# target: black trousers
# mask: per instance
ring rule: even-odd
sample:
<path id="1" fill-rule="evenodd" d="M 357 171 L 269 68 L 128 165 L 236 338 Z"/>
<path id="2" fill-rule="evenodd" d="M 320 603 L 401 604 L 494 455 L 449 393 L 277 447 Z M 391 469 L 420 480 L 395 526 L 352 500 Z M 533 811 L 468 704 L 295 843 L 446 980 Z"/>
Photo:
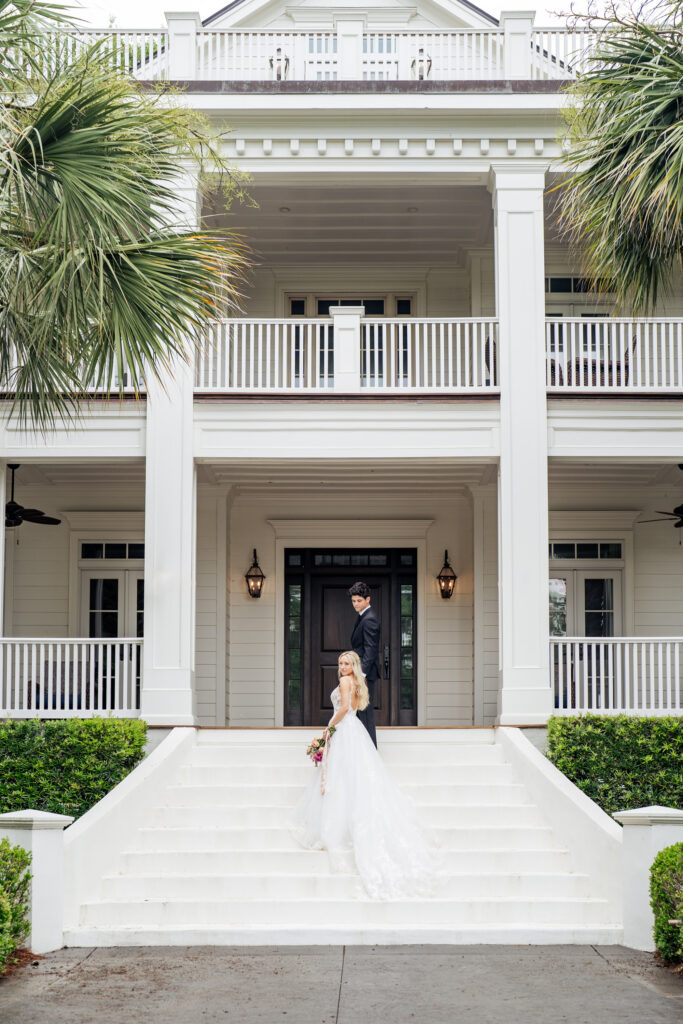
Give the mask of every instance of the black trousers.
<path id="1" fill-rule="evenodd" d="M 372 682 L 367 682 L 370 700 L 368 706 L 365 710 L 357 712 L 357 718 L 365 727 L 375 747 L 377 747 L 376 733 L 374 717 L 374 681 Z"/>

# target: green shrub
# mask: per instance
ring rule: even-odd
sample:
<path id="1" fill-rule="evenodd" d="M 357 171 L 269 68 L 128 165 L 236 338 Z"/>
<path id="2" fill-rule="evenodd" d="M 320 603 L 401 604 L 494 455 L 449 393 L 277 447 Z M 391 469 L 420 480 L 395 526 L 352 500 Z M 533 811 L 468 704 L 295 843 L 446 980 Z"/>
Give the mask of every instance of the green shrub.
<path id="1" fill-rule="evenodd" d="M 575 718 L 551 718 L 548 725 L 548 757 L 556 767 L 608 813 L 649 805 L 664 805 L 683 809 L 683 718 L 641 718 L 626 716 L 604 716 L 588 715 Z"/>
<path id="2" fill-rule="evenodd" d="M 654 915 L 654 938 L 656 947 L 667 962 L 683 962 L 683 926 L 669 924 L 669 920 L 683 920 L 683 841 L 666 848 L 657 855 L 652 865 L 650 873 L 650 889 L 651 905 Z"/>
<path id="3" fill-rule="evenodd" d="M 28 917 L 31 875 L 29 869 L 32 856 L 20 846 L 12 846 L 6 838 L 0 841 L 0 972 L 5 968 L 15 950 L 27 936 L 29 931 Z"/>
<path id="4" fill-rule="evenodd" d="M 0 813 L 27 808 L 80 816 L 114 788 L 143 758 L 147 727 L 144 721 L 132 719 L 92 718 L 50 721 L 30 720 L 11 720 L 0 723 Z"/>

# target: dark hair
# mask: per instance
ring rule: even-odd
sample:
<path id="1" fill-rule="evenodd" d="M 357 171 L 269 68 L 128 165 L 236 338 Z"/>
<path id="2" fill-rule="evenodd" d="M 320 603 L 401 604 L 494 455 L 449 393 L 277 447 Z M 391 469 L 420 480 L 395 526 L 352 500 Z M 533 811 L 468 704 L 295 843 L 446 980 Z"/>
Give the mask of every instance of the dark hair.
<path id="1" fill-rule="evenodd" d="M 348 591 L 348 595 L 351 597 L 355 596 L 359 596 L 363 598 L 368 598 L 372 595 L 369 587 L 365 582 L 359 581 L 351 586 Z"/>

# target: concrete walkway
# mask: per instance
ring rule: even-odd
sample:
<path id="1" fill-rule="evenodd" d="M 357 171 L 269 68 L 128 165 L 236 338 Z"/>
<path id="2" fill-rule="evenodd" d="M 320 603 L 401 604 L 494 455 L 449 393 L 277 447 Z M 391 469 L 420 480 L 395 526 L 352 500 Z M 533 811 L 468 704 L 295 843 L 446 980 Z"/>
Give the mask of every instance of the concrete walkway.
<path id="1" fill-rule="evenodd" d="M 546 1024 L 567 1021 L 577 1024 L 677 1024 L 683 1019 L 683 980 L 658 966 L 651 955 L 616 947 L 534 946 L 412 946 L 404 947 L 219 947 L 67 949 L 46 956 L 37 966 L 27 966 L 0 982 L 0 1021 L 4 1024 L 162 1024 L 275 1024 L 495 1024 Z"/>

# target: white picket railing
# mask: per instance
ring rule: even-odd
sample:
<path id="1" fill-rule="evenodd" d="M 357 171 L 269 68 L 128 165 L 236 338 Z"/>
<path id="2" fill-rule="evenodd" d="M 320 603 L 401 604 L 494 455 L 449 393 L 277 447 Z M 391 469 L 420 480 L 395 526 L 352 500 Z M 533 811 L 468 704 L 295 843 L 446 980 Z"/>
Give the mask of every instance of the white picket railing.
<path id="1" fill-rule="evenodd" d="M 363 80 L 496 80 L 504 77 L 504 32 L 495 30 L 452 30 L 437 32 L 367 32 L 363 38 L 362 74 Z"/>
<path id="2" fill-rule="evenodd" d="M 195 371 L 195 391 L 199 393 L 329 391 L 333 385 L 333 364 L 332 325 L 330 320 L 316 319 L 246 319 L 217 321 L 197 356 Z"/>
<path id="3" fill-rule="evenodd" d="M 174 54 L 174 36 L 166 29 L 139 30 L 109 28 L 48 33 L 36 58 L 47 74 L 77 61 L 94 42 L 110 55 L 112 63 L 142 80 L 160 80 L 177 77 L 195 80 L 277 81 L 396 80 L 408 81 L 499 80 L 508 77 L 535 79 L 572 79 L 580 72 L 597 38 L 596 33 L 582 29 L 535 28 L 531 31 L 528 67 L 506 68 L 504 31 L 496 28 L 423 31 L 369 31 L 358 37 L 356 60 L 342 61 L 342 44 L 336 32 L 256 29 L 200 29 L 196 34 L 193 48 L 187 50 L 187 37 L 180 36 L 180 53 Z"/>
<path id="4" fill-rule="evenodd" d="M 117 399 L 121 391 L 125 394 L 131 395 L 145 391 L 144 381 L 133 373 L 127 363 L 124 363 L 122 374 L 114 373 L 110 389 L 95 379 L 83 387 L 85 395 L 110 396 Z M 8 374 L 5 378 L 0 378 L 0 395 L 4 394 L 11 395 L 16 391 L 20 366 L 20 359 L 14 347 L 10 346 L 10 352 Z M 118 388 L 122 377 L 123 388 Z M 85 366 L 80 377 L 84 378 Z"/>
<path id="5" fill-rule="evenodd" d="M 384 391 L 446 392 L 453 393 L 492 392 L 498 389 L 497 320 L 485 318 L 449 319 L 411 319 L 366 318 L 361 321 L 361 387 Z"/>
<path id="6" fill-rule="evenodd" d="M 139 715 L 139 695 L 142 653 L 142 639 L 98 640 L 100 639 L 0 639 L 0 717 L 23 718 L 37 717 L 46 718 L 90 717 L 94 715 L 111 715 L 115 717 L 135 717 Z"/>
<path id="7" fill-rule="evenodd" d="M 488 318 L 446 319 L 362 319 L 353 344 L 356 369 L 353 386 L 347 372 L 342 383 L 335 382 L 335 343 L 333 322 L 328 319 L 246 319 L 217 321 L 197 356 L 195 371 L 195 392 L 199 394 L 322 392 L 376 390 L 382 392 L 441 392 L 458 393 L 495 392 L 498 386 L 497 353 L 497 320 Z"/>
<path id="8" fill-rule="evenodd" d="M 208 30 L 197 33 L 197 64 L 196 79 L 201 80 L 244 80 L 267 81 L 292 80 L 336 80 L 338 75 L 337 38 L 336 33 L 256 30 Z"/>
<path id="9" fill-rule="evenodd" d="M 616 318 L 564 318 L 552 317 L 546 319 L 546 384 L 550 392 L 665 392 L 683 392 L 683 319 L 660 318 L 640 319 Z"/>
<path id="10" fill-rule="evenodd" d="M 669 638 L 648 637 L 603 639 L 552 637 L 550 641 L 550 683 L 553 694 L 554 715 L 574 715 L 582 713 L 650 715 L 679 715 L 683 713 L 683 637 Z"/>
<path id="11" fill-rule="evenodd" d="M 531 32 L 531 40 L 530 80 L 575 79 L 588 61 L 598 39 L 598 33 L 592 30 L 577 28 L 545 28 L 537 27 Z"/>

